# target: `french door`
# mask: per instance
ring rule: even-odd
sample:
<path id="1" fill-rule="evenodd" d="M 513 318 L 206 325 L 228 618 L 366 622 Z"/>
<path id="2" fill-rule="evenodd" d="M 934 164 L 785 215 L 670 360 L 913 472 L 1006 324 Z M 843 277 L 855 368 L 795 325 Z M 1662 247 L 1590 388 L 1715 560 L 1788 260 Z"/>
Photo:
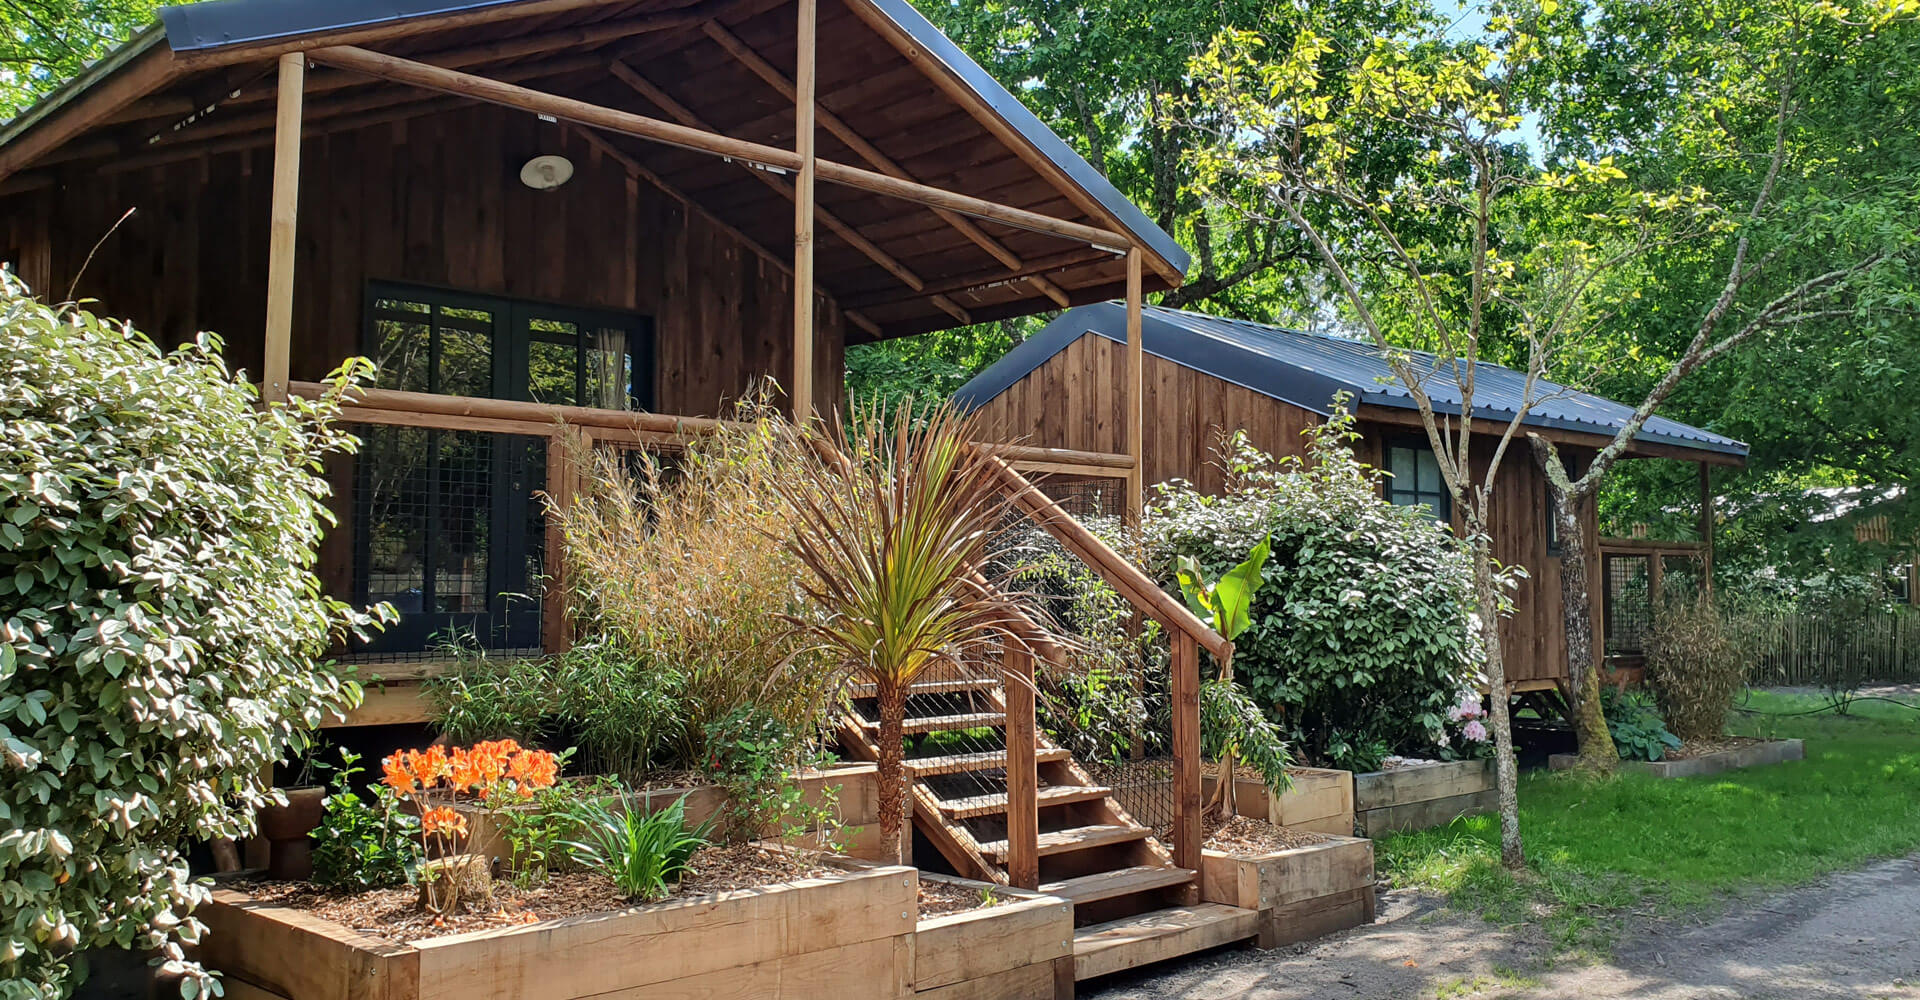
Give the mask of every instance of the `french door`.
<path id="1" fill-rule="evenodd" d="M 479 432 L 365 425 L 354 480 L 354 599 L 394 604 L 401 618 L 358 652 L 369 655 L 431 655 L 455 646 L 532 651 L 540 646 L 540 587 L 545 559 L 543 510 L 534 494 L 545 487 L 546 438 Z M 654 383 L 652 331 L 646 317 L 400 285 L 372 284 L 366 297 L 364 350 L 378 367 L 376 383 L 380 388 L 616 409 L 651 409 Z"/>

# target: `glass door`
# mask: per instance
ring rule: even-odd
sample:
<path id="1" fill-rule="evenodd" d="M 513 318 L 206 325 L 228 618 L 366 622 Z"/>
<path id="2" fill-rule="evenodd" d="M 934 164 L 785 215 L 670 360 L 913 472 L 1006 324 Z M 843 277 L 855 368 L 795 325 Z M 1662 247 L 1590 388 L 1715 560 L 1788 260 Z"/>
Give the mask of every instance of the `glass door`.
<path id="1" fill-rule="evenodd" d="M 540 647 L 540 589 L 544 562 L 545 514 L 535 494 L 546 486 L 545 437 L 365 424 L 354 479 L 354 599 L 363 602 L 391 602 L 401 618 L 357 653 L 374 656 L 430 656 L 455 645 L 530 652 Z M 643 408 L 652 403 L 651 331 L 643 317 L 551 307 L 505 299 L 399 286 L 374 285 L 367 297 L 366 350 L 379 366 L 375 381 L 380 388 L 622 409 Z"/>

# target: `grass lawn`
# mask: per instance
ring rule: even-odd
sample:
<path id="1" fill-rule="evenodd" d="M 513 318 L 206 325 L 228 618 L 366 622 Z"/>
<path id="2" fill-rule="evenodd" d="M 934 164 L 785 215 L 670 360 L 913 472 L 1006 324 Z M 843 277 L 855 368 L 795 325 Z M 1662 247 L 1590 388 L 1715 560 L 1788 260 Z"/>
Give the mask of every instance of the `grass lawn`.
<path id="1" fill-rule="evenodd" d="M 1729 731 L 1746 736 L 1805 738 L 1808 759 L 1701 778 L 1665 780 L 1635 774 L 1600 783 L 1559 772 L 1523 775 L 1518 796 L 1530 870 L 1517 877 L 1498 865 L 1498 818 L 1489 815 L 1462 819 L 1447 827 L 1387 837 L 1375 845 L 1380 867 L 1397 885 L 1418 884 L 1448 893 L 1454 906 L 1479 910 L 1494 923 L 1538 923 L 1562 949 L 1604 953 L 1625 922 L 1636 914 L 1661 915 L 1710 902 L 1740 891 L 1793 884 L 1833 871 L 1920 849 L 1920 711 L 1882 702 L 1855 702 L 1849 716 L 1801 713 L 1824 706 L 1820 698 L 1755 692 L 1743 704 L 1754 713 L 1734 714 Z"/>

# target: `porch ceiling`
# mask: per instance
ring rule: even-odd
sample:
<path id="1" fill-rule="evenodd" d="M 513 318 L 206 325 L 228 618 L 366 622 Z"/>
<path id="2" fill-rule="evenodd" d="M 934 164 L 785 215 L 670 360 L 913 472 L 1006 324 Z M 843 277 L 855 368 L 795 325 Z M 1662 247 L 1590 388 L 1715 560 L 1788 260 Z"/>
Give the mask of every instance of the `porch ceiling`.
<path id="1" fill-rule="evenodd" d="M 109 70 L 79 81 L 0 133 L 0 174 L 10 192 L 57 184 L 69 173 L 149 169 L 173 162 L 271 146 L 277 54 L 345 43 L 774 147 L 793 149 L 794 6 L 792 0 L 516 0 L 458 4 L 442 0 L 218 0 L 165 12 L 167 31 L 138 37 Z M 1180 248 L 901 0 L 824 0 L 818 13 L 818 156 L 1004 205 L 1123 234 L 1147 251 L 1146 291 L 1172 287 L 1188 262 Z M 891 337 L 1112 298 L 1125 290 L 1125 259 L 1088 244 L 845 187 L 821 184 L 816 268 L 819 288 L 857 316 L 855 337 Z M 792 260 L 791 178 L 738 162 L 607 132 L 594 132 L 594 141 L 636 175 L 737 230 L 771 261 Z M 307 73 L 307 135 L 378 127 L 467 105 L 466 100 L 321 66 Z"/>

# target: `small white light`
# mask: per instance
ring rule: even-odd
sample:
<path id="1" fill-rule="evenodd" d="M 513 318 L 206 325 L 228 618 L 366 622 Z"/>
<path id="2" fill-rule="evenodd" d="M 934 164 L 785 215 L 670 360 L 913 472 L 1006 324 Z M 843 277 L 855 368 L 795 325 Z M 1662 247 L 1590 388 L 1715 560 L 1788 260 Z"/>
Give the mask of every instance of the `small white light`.
<path id="1" fill-rule="evenodd" d="M 522 168 L 519 175 L 522 183 L 529 188 L 542 191 L 555 189 L 563 185 L 573 176 L 574 170 L 573 164 L 563 156 L 549 154 L 533 157 Z"/>

